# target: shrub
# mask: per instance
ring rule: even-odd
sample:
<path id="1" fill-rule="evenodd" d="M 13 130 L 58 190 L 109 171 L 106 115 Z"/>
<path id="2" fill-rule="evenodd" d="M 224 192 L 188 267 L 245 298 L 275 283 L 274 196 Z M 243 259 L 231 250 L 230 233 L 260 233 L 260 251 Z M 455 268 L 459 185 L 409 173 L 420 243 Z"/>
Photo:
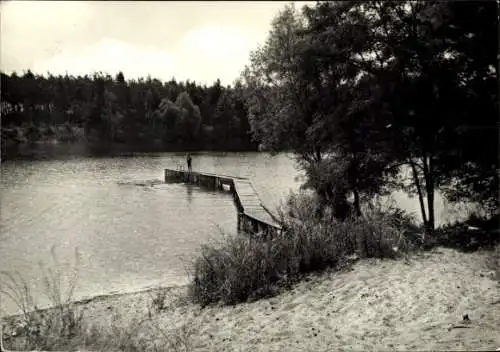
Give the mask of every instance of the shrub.
<path id="1" fill-rule="evenodd" d="M 367 204 L 364 208 L 362 217 L 352 220 L 355 228 L 354 233 L 358 233 L 357 245 L 362 257 L 389 257 L 393 258 L 402 253 L 406 253 L 422 245 L 423 243 L 423 230 L 415 224 L 415 218 L 411 215 L 398 208 L 392 203 L 382 203 L 379 199 Z"/>
<path id="2" fill-rule="evenodd" d="M 275 284 L 280 278 L 279 268 L 283 265 L 280 261 L 287 257 L 281 253 L 283 247 L 278 244 L 279 239 L 266 242 L 249 236 L 239 234 L 232 236 L 223 236 L 223 240 L 219 242 L 202 246 L 201 251 L 201 256 L 195 261 L 193 271 L 193 283 L 190 287 L 189 294 L 193 301 L 204 306 L 210 303 L 221 301 L 226 304 L 233 304 L 243 301 L 252 296 L 261 297 L 271 293 Z"/>
<path id="3" fill-rule="evenodd" d="M 411 245 L 405 234 L 405 226 L 410 227 L 411 218 L 400 211 L 385 212 L 375 207 L 365 212 L 365 216 L 360 218 L 351 218 L 342 222 L 334 220 L 327 214 L 314 213 L 315 205 L 313 196 L 291 194 L 285 210 L 281 211 L 282 222 L 284 230 L 281 234 L 274 235 L 272 239 L 265 241 L 250 234 L 225 235 L 219 241 L 202 246 L 200 256 L 194 261 L 192 277 L 189 293 L 193 302 L 203 305 L 219 302 L 225 304 L 233 304 L 274 294 L 284 285 L 290 286 L 300 275 L 336 266 L 345 262 L 347 257 L 356 252 L 363 257 L 393 258 L 410 249 Z"/>
<path id="4" fill-rule="evenodd" d="M 151 296 L 151 305 L 154 311 L 157 312 L 161 312 L 161 311 L 166 309 L 166 304 L 167 294 L 166 290 L 158 290 L 154 296 Z"/>
<path id="5" fill-rule="evenodd" d="M 498 223 L 499 219 L 497 215 L 489 217 L 484 217 L 471 213 L 466 221 L 461 221 L 451 224 L 444 225 L 435 231 L 433 238 L 435 245 L 439 245 L 456 249 L 463 251 L 473 251 L 482 248 L 493 248 L 496 244 L 500 243 L 500 233 L 498 229 Z"/>
<path id="6" fill-rule="evenodd" d="M 26 137 L 27 138 L 32 142 L 37 140 L 41 137 L 41 133 L 38 127 L 33 124 L 30 124 L 27 128 L 25 133 Z"/>

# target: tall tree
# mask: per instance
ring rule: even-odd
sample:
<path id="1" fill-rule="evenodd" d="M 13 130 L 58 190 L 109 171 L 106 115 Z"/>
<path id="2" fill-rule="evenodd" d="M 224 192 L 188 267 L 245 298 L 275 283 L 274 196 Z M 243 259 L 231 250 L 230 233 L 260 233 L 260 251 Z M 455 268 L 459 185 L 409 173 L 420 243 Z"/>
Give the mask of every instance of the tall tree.
<path id="1" fill-rule="evenodd" d="M 373 119 L 360 99 L 366 99 L 355 92 L 359 86 L 361 69 L 332 58 L 332 46 L 336 55 L 342 50 L 351 49 L 352 40 L 340 38 L 337 32 L 345 33 L 353 24 L 352 19 L 345 16 L 349 7 L 326 3 L 317 7 L 319 14 L 305 7 L 305 19 L 292 7 L 288 7 L 273 21 L 273 29 L 265 46 L 253 53 L 251 64 L 244 73 L 247 86 L 251 128 L 254 136 L 272 148 L 291 148 L 296 154 L 309 177 L 305 186 L 314 188 L 325 202 L 334 206 L 336 217 L 342 219 L 348 215 L 347 196 L 351 191 L 354 195 L 356 213 L 361 214 L 360 193 L 373 193 L 380 189 L 384 176 L 384 167 L 378 165 L 386 160 L 375 154 L 375 142 L 368 146 L 367 130 L 363 130 L 367 120 Z M 338 162 L 339 156 L 346 162 Z M 365 107 L 359 109 L 358 104 Z"/>
<path id="2" fill-rule="evenodd" d="M 464 3 L 375 1 L 371 2 L 343 1 L 339 2 L 320 2 L 303 10 L 304 21 L 292 6 L 287 8 L 275 18 L 267 43 L 252 54 L 251 63 L 244 72 L 252 133 L 262 143 L 272 148 L 289 148 L 295 151 L 309 174 L 309 181 L 327 200 L 345 198 L 345 191 L 354 192 L 358 214 L 360 193 L 370 196 L 392 187 L 395 174 L 400 166 L 407 165 L 412 171 L 412 181 L 407 191 L 418 193 L 424 223 L 429 234 L 435 227 L 434 193 L 438 189 L 445 190 L 448 197 L 489 200 L 493 209 L 499 209 L 494 191 L 498 186 L 496 146 L 498 141 L 496 81 L 495 58 L 497 17 L 496 2 Z M 471 146 L 485 137 L 487 150 L 482 152 Z M 480 118 L 474 118 L 478 111 L 482 112 Z M 330 167 L 335 162 L 338 168 Z"/>
<path id="3" fill-rule="evenodd" d="M 187 92 L 182 92 L 177 98 L 175 104 L 180 110 L 180 116 L 179 127 L 181 131 L 181 136 L 184 141 L 187 141 L 193 145 L 196 145 L 199 131 L 201 123 L 201 118 L 200 111 L 199 107 L 194 104 L 191 99 Z"/>

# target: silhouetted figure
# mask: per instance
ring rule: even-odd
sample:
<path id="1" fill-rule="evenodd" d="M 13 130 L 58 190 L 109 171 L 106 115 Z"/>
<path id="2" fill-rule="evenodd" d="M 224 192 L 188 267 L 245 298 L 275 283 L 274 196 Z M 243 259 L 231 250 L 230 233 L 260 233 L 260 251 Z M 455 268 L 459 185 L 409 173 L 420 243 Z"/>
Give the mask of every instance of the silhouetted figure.
<path id="1" fill-rule="evenodd" d="M 191 155 L 189 152 L 187 155 L 186 161 L 187 160 L 188 171 L 191 172 L 192 170 L 192 160 Z"/>

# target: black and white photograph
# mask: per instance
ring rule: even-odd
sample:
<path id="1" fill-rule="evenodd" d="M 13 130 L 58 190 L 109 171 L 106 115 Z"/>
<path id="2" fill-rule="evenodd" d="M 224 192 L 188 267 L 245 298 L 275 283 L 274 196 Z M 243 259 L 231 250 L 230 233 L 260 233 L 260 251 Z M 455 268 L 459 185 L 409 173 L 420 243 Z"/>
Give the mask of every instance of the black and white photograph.
<path id="1" fill-rule="evenodd" d="M 4 0 L 0 2 L 0 351 L 246 352 L 415 351 L 500 351 L 500 150 L 499 81 L 500 0 L 439 1 L 352 0 L 342 1 L 82 1 Z"/>

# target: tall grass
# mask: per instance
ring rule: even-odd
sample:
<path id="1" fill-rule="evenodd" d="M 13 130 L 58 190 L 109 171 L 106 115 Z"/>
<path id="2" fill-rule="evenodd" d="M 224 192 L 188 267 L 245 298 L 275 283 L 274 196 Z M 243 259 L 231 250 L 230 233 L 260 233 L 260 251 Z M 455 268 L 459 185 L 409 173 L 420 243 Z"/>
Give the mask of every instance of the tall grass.
<path id="1" fill-rule="evenodd" d="M 16 348 L 25 350 L 40 349 L 55 349 L 61 347 L 61 341 L 70 340 L 80 333 L 82 315 L 72 304 L 74 290 L 77 282 L 79 262 L 79 255 L 75 250 L 75 261 L 73 267 L 65 271 L 70 273 L 68 280 L 68 288 L 65 294 L 62 285 L 63 269 L 58 261 L 54 247 L 51 251 L 54 268 L 47 268 L 40 263 L 44 293 L 48 298 L 51 304 L 51 309 L 40 309 L 37 305 L 31 287 L 20 274 L 4 271 L 0 272 L 0 294 L 5 299 L 10 299 L 16 306 L 21 313 L 16 318 L 16 326 L 10 333 L 8 337 L 15 337 Z"/>
<path id="2" fill-rule="evenodd" d="M 294 282 L 300 275 L 341 265 L 353 254 L 363 257 L 393 258 L 408 251 L 412 246 L 406 235 L 413 219 L 396 209 L 381 209 L 377 203 L 366 209 L 363 217 L 349 219 L 343 222 L 335 221 L 327 211 L 321 217 L 317 216 L 315 199 L 310 195 L 291 195 L 285 208 L 280 211 L 284 232 L 264 241 L 249 234 L 225 235 L 217 241 L 202 246 L 200 255 L 194 262 L 189 294 L 192 301 L 203 306 L 212 303 L 234 304 L 271 295 Z"/>
<path id="3" fill-rule="evenodd" d="M 75 264 L 70 268 L 61 267 L 53 248 L 52 252 L 52 266 L 40 265 L 44 293 L 50 300 L 50 307 L 42 309 L 37 305 L 33 290 L 29 284 L 20 274 L 4 271 L 0 272 L 0 303 L 9 298 L 16 305 L 20 313 L 15 316 L 10 316 L 0 321 L 5 328 L 1 330 L 2 348 L 16 351 L 39 350 L 76 350 L 80 349 L 96 351 L 174 351 L 192 351 L 192 337 L 195 333 L 193 326 L 188 324 L 167 328 L 160 318 L 170 309 L 174 308 L 173 304 L 168 304 L 166 291 L 159 290 L 151 299 L 147 307 L 149 312 L 143 316 L 136 316 L 129 320 L 114 316 L 109 324 L 86 320 L 79 305 L 73 302 L 73 294 L 77 283 L 79 260 L 78 253 L 75 253 Z M 65 286 L 62 278 L 68 273 L 68 281 Z"/>

